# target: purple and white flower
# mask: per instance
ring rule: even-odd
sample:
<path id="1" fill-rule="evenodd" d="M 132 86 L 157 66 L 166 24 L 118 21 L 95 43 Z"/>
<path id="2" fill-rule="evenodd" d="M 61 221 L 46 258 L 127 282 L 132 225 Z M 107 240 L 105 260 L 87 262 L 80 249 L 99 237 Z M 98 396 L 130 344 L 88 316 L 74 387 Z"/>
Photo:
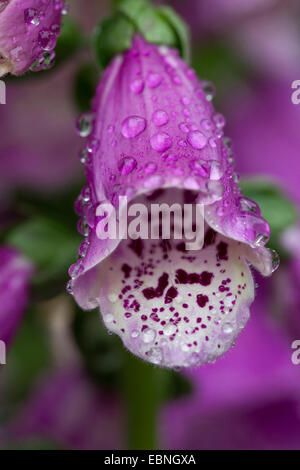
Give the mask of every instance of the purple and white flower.
<path id="1" fill-rule="evenodd" d="M 238 185 L 238 178 L 233 169 L 230 141 L 224 137 L 225 118 L 215 111 L 211 103 L 215 91 L 208 82 L 199 82 L 194 71 L 181 60 L 176 51 L 167 47 L 147 44 L 141 37 L 135 37 L 131 49 L 113 59 L 99 85 L 91 113 L 81 116 L 78 122 L 79 133 L 88 140 L 82 156 L 87 176 L 87 185 L 82 191 L 77 204 L 77 210 L 82 216 L 80 228 L 85 238 L 79 249 L 80 260 L 70 268 L 69 290 L 83 309 L 100 308 L 105 323 L 109 330 L 118 334 L 131 352 L 152 363 L 168 367 L 193 366 L 213 361 L 228 350 L 249 319 L 249 308 L 255 296 L 251 264 L 265 276 L 269 276 L 278 265 L 275 255 L 264 246 L 270 235 L 268 226 L 255 202 L 242 197 Z M 129 202 L 142 201 L 146 204 L 162 202 L 198 203 L 204 205 L 205 219 L 205 236 L 203 249 L 196 251 L 185 252 L 183 240 L 99 240 L 96 234 L 97 219 L 96 210 L 100 203 L 106 202 L 117 205 L 118 196 L 127 196 Z"/>

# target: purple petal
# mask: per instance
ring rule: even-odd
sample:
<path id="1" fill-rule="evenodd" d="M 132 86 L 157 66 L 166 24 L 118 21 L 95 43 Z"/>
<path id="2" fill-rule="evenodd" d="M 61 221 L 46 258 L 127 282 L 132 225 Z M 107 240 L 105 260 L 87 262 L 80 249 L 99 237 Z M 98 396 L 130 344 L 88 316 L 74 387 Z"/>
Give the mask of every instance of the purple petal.
<path id="1" fill-rule="evenodd" d="M 214 359 L 227 350 L 248 318 L 248 309 L 254 297 L 253 281 L 248 265 L 248 260 L 266 276 L 273 271 L 271 253 L 263 247 L 269 237 L 269 228 L 255 202 L 241 198 L 236 176 L 231 165 L 231 151 L 227 140 L 223 139 L 224 117 L 215 112 L 211 103 L 212 89 L 207 82 L 199 82 L 195 74 L 178 56 L 174 50 L 145 43 L 143 39 L 136 37 L 131 50 L 113 60 L 99 85 L 92 113 L 79 117 L 78 134 L 88 137 L 86 167 L 88 185 L 81 193 L 76 208 L 82 219 L 81 229 L 86 239 L 80 250 L 81 259 L 70 270 L 71 280 L 69 290 L 84 309 L 100 306 L 106 324 L 120 335 L 128 348 L 145 359 L 167 366 L 198 364 Z M 158 195 L 176 199 L 176 192 L 193 194 L 194 201 L 205 206 L 205 218 L 207 225 L 220 234 L 208 249 L 197 252 L 192 262 L 186 260 L 171 241 L 172 253 L 169 260 L 164 259 L 160 243 L 154 243 L 157 263 L 150 277 L 143 270 L 151 261 L 151 241 L 145 242 L 144 259 L 137 259 L 125 242 L 115 239 L 99 240 L 96 235 L 97 219 L 95 211 L 101 201 L 118 207 L 118 196 L 127 196 L 129 203 L 158 189 Z M 215 277 L 209 289 L 180 287 L 178 294 L 184 305 L 163 313 L 158 320 L 148 317 L 153 313 L 142 289 L 157 289 L 162 278 L 169 273 L 163 295 L 152 297 L 151 302 L 158 309 L 165 308 L 164 299 L 168 288 L 175 287 L 177 268 L 199 275 L 206 270 Z M 222 313 L 219 303 L 213 298 L 223 281 L 232 283 L 228 291 L 235 301 L 227 320 L 218 321 L 214 315 Z M 130 279 L 132 294 L 140 309 L 132 312 L 125 307 L 122 291 L 125 286 L 123 265 L 129 266 L 132 272 L 143 272 L 134 276 L 144 287 L 134 285 Z M 163 328 L 171 319 L 182 322 L 165 348 L 161 342 L 164 338 Z M 208 297 L 203 313 L 196 315 L 196 310 L 201 308 L 197 302 L 198 296 Z M 225 244 L 228 255 L 217 260 L 219 244 Z M 109 288 L 117 296 L 118 302 L 109 302 Z M 184 330 L 184 308 L 191 325 Z M 150 330 L 147 341 L 143 343 L 143 332 Z M 224 339 L 223 331 L 227 328 L 229 336 Z M 204 326 L 196 325 L 198 316 Z M 209 308 L 215 313 L 210 315 Z M 244 286 L 239 295 L 240 286 Z"/>
<path id="2" fill-rule="evenodd" d="M 29 68 L 37 59 L 41 58 L 43 53 L 50 53 L 54 50 L 57 38 L 60 32 L 61 19 L 62 11 L 64 7 L 64 0 L 51 0 L 46 2 L 42 0 L 10 0 L 5 2 L 0 10 L 0 76 L 10 73 L 17 75 L 26 72 Z"/>
<path id="3" fill-rule="evenodd" d="M 5 342 L 7 346 L 11 341 L 18 327 L 24 313 L 28 300 L 29 286 L 29 282 L 33 272 L 33 267 L 29 261 L 24 259 L 18 252 L 11 248 L 2 246 L 0 249 L 0 331 L 0 340 Z"/>

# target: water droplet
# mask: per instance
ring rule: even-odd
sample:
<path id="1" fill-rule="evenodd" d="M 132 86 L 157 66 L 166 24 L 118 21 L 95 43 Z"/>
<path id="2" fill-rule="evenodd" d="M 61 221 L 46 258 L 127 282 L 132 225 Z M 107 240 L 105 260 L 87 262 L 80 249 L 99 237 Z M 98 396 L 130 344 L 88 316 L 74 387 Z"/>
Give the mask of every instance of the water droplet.
<path id="1" fill-rule="evenodd" d="M 86 149 L 90 154 L 94 154 L 98 149 L 100 144 L 100 141 L 97 139 L 95 138 L 88 141 Z"/>
<path id="2" fill-rule="evenodd" d="M 189 105 L 190 101 L 191 100 L 187 97 L 182 97 L 181 99 L 181 103 L 186 106 Z"/>
<path id="3" fill-rule="evenodd" d="M 209 176 L 209 167 L 206 161 L 199 159 L 195 160 L 190 161 L 189 165 L 192 171 L 193 171 L 203 177 L 206 178 Z"/>
<path id="4" fill-rule="evenodd" d="M 89 244 L 88 240 L 85 240 L 79 245 L 78 254 L 81 258 L 83 258 L 85 257 L 88 250 Z"/>
<path id="5" fill-rule="evenodd" d="M 172 78 L 173 83 L 176 85 L 180 86 L 182 85 L 182 81 L 180 77 L 178 75 L 174 75 Z"/>
<path id="6" fill-rule="evenodd" d="M 118 299 L 118 295 L 115 293 L 113 292 L 108 295 L 108 299 L 111 303 L 115 303 Z"/>
<path id="7" fill-rule="evenodd" d="M 172 334 L 176 333 L 176 326 L 174 324 L 170 323 L 171 324 L 166 325 L 163 330 L 165 335 L 167 336 L 171 336 Z"/>
<path id="8" fill-rule="evenodd" d="M 164 184 L 164 180 L 162 176 L 158 175 L 154 175 L 146 179 L 144 182 L 144 188 L 149 189 L 150 189 L 162 186 Z"/>
<path id="9" fill-rule="evenodd" d="M 217 181 L 211 180 L 209 182 L 208 180 L 207 187 L 208 192 L 212 197 L 214 201 L 216 201 L 222 198 L 224 193 L 224 186 L 222 182 L 221 181 Z"/>
<path id="10" fill-rule="evenodd" d="M 121 132 L 124 137 L 127 138 L 132 138 L 136 137 L 142 133 L 145 130 L 146 126 L 146 120 L 143 118 L 139 116 L 128 116 L 122 123 Z"/>
<path id="11" fill-rule="evenodd" d="M 280 262 L 280 259 L 278 254 L 275 250 L 271 249 L 270 248 L 270 252 L 272 259 L 272 273 L 276 271 L 279 266 Z"/>
<path id="12" fill-rule="evenodd" d="M 133 338 L 137 338 L 139 336 L 139 332 L 137 330 L 133 330 L 131 333 L 131 337 Z"/>
<path id="13" fill-rule="evenodd" d="M 136 167 L 137 165 L 137 161 L 132 157 L 123 157 L 119 163 L 118 167 L 121 174 L 123 175 L 127 175 L 131 173 Z"/>
<path id="14" fill-rule="evenodd" d="M 148 344 L 149 343 L 153 342 L 156 336 L 156 334 L 155 330 L 148 328 L 146 328 L 142 333 L 142 338 L 144 342 Z"/>
<path id="15" fill-rule="evenodd" d="M 2 0 L 4 1 L 0 1 L 0 11 L 1 13 L 8 4 L 9 0 Z"/>
<path id="16" fill-rule="evenodd" d="M 144 169 L 145 173 L 150 174 L 154 173 L 157 169 L 157 165 L 153 162 L 150 162 L 146 164 Z"/>
<path id="17" fill-rule="evenodd" d="M 140 94 L 143 91 L 144 87 L 144 81 L 142 79 L 138 78 L 131 82 L 130 87 L 131 91 L 136 94 Z"/>
<path id="18" fill-rule="evenodd" d="M 69 280 L 66 286 L 66 288 L 67 292 L 71 295 L 73 295 L 73 284 L 72 280 Z"/>
<path id="19" fill-rule="evenodd" d="M 180 123 L 178 127 L 179 127 L 179 128 L 183 133 L 187 133 L 189 132 L 189 128 L 187 124 L 183 122 L 184 123 Z"/>
<path id="20" fill-rule="evenodd" d="M 207 137 L 199 131 L 190 131 L 187 138 L 189 144 L 194 148 L 197 149 L 202 149 L 206 146 L 207 142 Z"/>
<path id="21" fill-rule="evenodd" d="M 252 213 L 260 215 L 260 209 L 258 205 L 255 202 L 248 198 L 243 198 L 245 197 L 241 198 L 240 198 L 239 202 L 241 210 L 244 212 L 252 212 Z"/>
<path id="22" fill-rule="evenodd" d="M 226 122 L 225 118 L 221 113 L 217 113 L 213 116 L 213 120 L 216 126 L 216 127 L 221 129 L 225 126 Z"/>
<path id="23" fill-rule="evenodd" d="M 67 15 L 69 13 L 70 9 L 70 5 L 66 2 L 65 2 L 63 7 L 61 11 L 62 16 L 63 15 Z"/>
<path id="24" fill-rule="evenodd" d="M 203 129 L 208 131 L 212 129 L 213 127 L 213 126 L 212 122 L 208 119 L 203 119 L 201 122 L 201 126 Z"/>
<path id="25" fill-rule="evenodd" d="M 94 121 L 94 117 L 93 113 L 82 113 L 84 114 L 80 115 L 76 123 L 76 128 L 79 135 L 84 138 L 88 136 L 92 133 L 93 129 Z"/>
<path id="26" fill-rule="evenodd" d="M 112 314 L 108 314 L 104 316 L 104 319 L 105 323 L 112 323 L 114 319 L 114 316 Z"/>
<path id="27" fill-rule="evenodd" d="M 31 25 L 38 26 L 40 22 L 40 18 L 39 14 L 37 10 L 33 8 L 29 8 L 24 11 L 24 20 L 27 25 Z"/>
<path id="28" fill-rule="evenodd" d="M 55 35 L 59 35 L 60 33 L 60 25 L 58 24 L 53 24 L 50 28 L 50 29 Z"/>
<path id="29" fill-rule="evenodd" d="M 54 49 L 56 44 L 56 38 L 55 34 L 51 31 L 46 29 L 44 29 L 39 32 L 38 39 L 38 43 L 41 48 L 46 51 L 50 51 Z"/>
<path id="30" fill-rule="evenodd" d="M 218 161 L 217 160 L 213 160 L 211 161 L 210 162 L 210 179 L 213 180 L 218 180 L 223 176 L 224 172 L 224 168 L 222 164 Z"/>
<path id="31" fill-rule="evenodd" d="M 162 152 L 165 151 L 172 146 L 172 140 L 170 136 L 166 133 L 164 132 L 160 132 L 162 133 L 157 133 L 153 135 L 150 139 L 150 143 L 153 149 L 158 152 Z"/>
<path id="32" fill-rule="evenodd" d="M 147 76 L 146 81 L 149 88 L 155 88 L 161 84 L 162 78 L 158 73 L 150 72 Z"/>
<path id="33" fill-rule="evenodd" d="M 200 84 L 202 84 L 202 88 L 205 94 L 207 101 L 212 101 L 215 95 L 215 88 L 213 84 L 211 82 L 207 81 L 204 81 Z"/>
<path id="34" fill-rule="evenodd" d="M 231 323 L 228 322 L 223 325 L 222 331 L 225 336 L 231 336 L 233 332 L 233 327 Z"/>
<path id="35" fill-rule="evenodd" d="M 194 190 L 198 190 L 200 186 L 200 185 L 196 179 L 191 177 L 189 177 L 184 180 L 183 185 L 185 189 Z"/>
<path id="36" fill-rule="evenodd" d="M 152 120 L 155 125 L 159 127 L 164 125 L 168 123 L 169 119 L 167 112 L 166 112 L 163 110 L 158 110 L 154 112 L 152 116 Z"/>
<path id="37" fill-rule="evenodd" d="M 162 349 L 158 347 L 154 347 L 149 350 L 148 355 L 149 360 L 154 364 L 158 365 L 161 364 L 162 360 Z"/>
<path id="38" fill-rule="evenodd" d="M 79 260 L 81 261 L 75 263 L 70 266 L 68 273 L 71 278 L 74 279 L 80 274 L 83 270 L 82 260 Z"/>

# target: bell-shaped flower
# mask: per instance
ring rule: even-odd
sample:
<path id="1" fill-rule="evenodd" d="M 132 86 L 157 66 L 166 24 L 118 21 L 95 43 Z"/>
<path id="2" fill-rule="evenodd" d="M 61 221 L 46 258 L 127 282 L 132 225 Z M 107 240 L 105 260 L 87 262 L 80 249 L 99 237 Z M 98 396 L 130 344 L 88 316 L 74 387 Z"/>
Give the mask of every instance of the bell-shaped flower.
<path id="1" fill-rule="evenodd" d="M 238 178 L 234 171 L 230 141 L 223 136 L 224 117 L 215 112 L 211 102 L 214 92 L 213 88 L 208 82 L 199 82 L 194 71 L 180 58 L 175 50 L 162 46 L 150 45 L 139 36 L 134 39 L 131 50 L 114 58 L 100 82 L 91 113 L 80 116 L 77 128 L 81 136 L 87 137 L 87 144 L 80 156 L 85 165 L 88 182 L 77 202 L 77 211 L 81 216 L 80 229 L 85 238 L 79 249 L 79 261 L 70 268 L 69 291 L 84 310 L 99 307 L 107 328 L 121 337 L 124 344 L 131 352 L 152 363 L 168 367 L 193 366 L 213 361 L 228 350 L 249 319 L 249 308 L 255 297 L 255 287 L 250 263 L 267 277 L 278 265 L 275 254 L 264 246 L 269 237 L 269 228 L 255 202 L 242 197 L 238 185 Z M 196 249 L 188 244 L 189 238 L 184 231 L 180 239 L 177 230 L 178 220 L 174 218 L 170 226 L 170 236 L 164 236 L 160 221 L 153 227 L 152 207 L 163 203 L 170 208 L 175 204 L 183 209 L 185 204 L 202 208 L 192 224 L 195 233 L 203 233 L 204 244 Z M 116 209 L 118 226 L 123 225 L 116 236 L 102 236 L 112 219 L 111 206 Z M 135 236 L 123 237 L 126 223 L 136 228 Z"/>

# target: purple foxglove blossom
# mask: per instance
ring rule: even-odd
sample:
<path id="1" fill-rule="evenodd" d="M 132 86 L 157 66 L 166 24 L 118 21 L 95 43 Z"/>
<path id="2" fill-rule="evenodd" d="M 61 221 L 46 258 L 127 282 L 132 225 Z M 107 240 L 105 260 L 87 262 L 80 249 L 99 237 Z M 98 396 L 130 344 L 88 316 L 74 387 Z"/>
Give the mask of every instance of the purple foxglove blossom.
<path id="1" fill-rule="evenodd" d="M 195 387 L 192 395 L 186 399 L 176 400 L 166 405 L 162 417 L 162 436 L 164 436 L 164 448 L 179 449 L 299 449 L 300 427 L 299 410 L 299 370 L 291 361 L 292 352 L 291 343 L 284 331 L 266 317 L 270 299 L 265 289 L 260 292 L 256 300 L 252 317 L 236 345 L 224 358 L 213 366 L 209 365 L 200 368 L 184 371 Z M 181 423 L 175 427 L 174 423 Z"/>
<path id="2" fill-rule="evenodd" d="M 33 273 L 33 267 L 31 263 L 20 255 L 17 251 L 12 248 L 2 246 L 0 249 L 0 340 L 5 342 L 7 346 L 11 341 L 20 322 L 26 306 L 28 298 L 29 281 Z"/>
<path id="3" fill-rule="evenodd" d="M 101 390 L 92 383 L 81 368 L 77 366 L 70 366 L 51 373 L 40 383 L 34 389 L 26 405 L 10 424 L 3 431 L 2 446 L 7 442 L 24 442 L 29 441 L 36 437 L 44 439 L 49 439 L 60 447 L 77 450 L 100 449 L 119 449 L 123 447 L 123 415 L 121 401 L 110 391 Z"/>
<path id="4" fill-rule="evenodd" d="M 64 9 L 64 0 L 0 0 L 0 77 L 10 72 L 14 75 L 20 75 L 27 71 L 37 59 L 40 62 L 36 69 L 44 66 L 44 53 L 49 54 L 50 61 L 55 57 L 53 52 L 60 30 L 61 20 L 61 16 Z"/>
<path id="5" fill-rule="evenodd" d="M 194 72 L 178 56 L 177 52 L 166 47 L 147 44 L 142 38 L 136 37 L 131 49 L 113 60 L 100 83 L 91 114 L 82 116 L 78 123 L 79 134 L 89 137 L 84 154 L 88 184 L 83 190 L 77 203 L 77 211 L 82 214 L 81 231 L 86 237 L 79 250 L 80 260 L 70 268 L 71 279 L 68 288 L 82 308 L 89 309 L 99 306 L 106 326 L 121 337 L 126 347 L 135 354 L 150 362 L 168 367 L 197 365 L 212 361 L 227 351 L 249 318 L 249 308 L 254 298 L 254 284 L 249 262 L 267 277 L 274 269 L 271 252 L 263 246 L 269 236 L 269 227 L 255 202 L 241 197 L 231 160 L 229 140 L 223 138 L 224 117 L 214 111 L 211 101 L 213 94 L 212 87 L 205 82 L 199 82 Z M 204 249 L 186 252 L 184 240 L 141 240 L 99 239 L 96 232 L 99 220 L 95 212 L 98 205 L 104 201 L 117 205 L 119 196 L 127 196 L 130 205 L 134 201 L 150 204 L 164 202 L 196 202 L 204 205 L 205 225 Z"/>

